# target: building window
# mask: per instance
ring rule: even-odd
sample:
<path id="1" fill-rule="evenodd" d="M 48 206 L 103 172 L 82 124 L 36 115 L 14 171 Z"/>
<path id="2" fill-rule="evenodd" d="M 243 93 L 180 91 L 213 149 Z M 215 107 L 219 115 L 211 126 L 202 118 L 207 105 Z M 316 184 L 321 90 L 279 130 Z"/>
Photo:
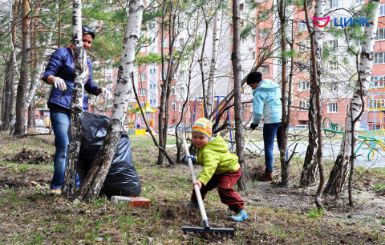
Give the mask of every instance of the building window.
<path id="1" fill-rule="evenodd" d="M 334 113 L 338 112 L 338 104 L 335 102 L 331 103 L 328 103 L 327 106 L 327 112 L 330 113 Z"/>
<path id="2" fill-rule="evenodd" d="M 155 21 L 150 21 L 149 24 L 149 29 L 151 30 L 155 29 L 155 25 L 156 27 Z"/>
<path id="3" fill-rule="evenodd" d="M 339 6 L 339 1 L 337 0 L 330 0 L 330 4 L 331 8 L 335 8 Z"/>
<path id="4" fill-rule="evenodd" d="M 264 65 L 259 67 L 259 72 L 261 72 L 263 76 L 264 75 L 269 74 L 269 66 L 268 65 Z"/>
<path id="5" fill-rule="evenodd" d="M 300 53 L 301 52 L 305 52 L 309 50 L 310 50 L 310 40 L 303 40 L 305 41 L 300 41 L 298 44 Z"/>
<path id="6" fill-rule="evenodd" d="M 384 60 L 384 55 L 385 57 L 384 53 L 375 53 L 374 56 L 374 64 L 383 64 L 385 63 Z"/>
<path id="7" fill-rule="evenodd" d="M 372 76 L 372 79 L 370 84 L 370 88 L 384 88 L 385 86 L 385 76 Z"/>
<path id="8" fill-rule="evenodd" d="M 369 99 L 368 102 L 368 107 L 369 109 L 373 109 L 384 110 L 385 108 L 385 99 Z"/>
<path id="9" fill-rule="evenodd" d="M 336 59 L 333 59 L 329 61 L 329 70 L 333 71 L 337 71 L 338 69 L 338 63 Z"/>
<path id="10" fill-rule="evenodd" d="M 310 106 L 310 102 L 306 100 L 303 100 L 299 101 L 299 109 L 302 110 L 308 110 Z"/>
<path id="11" fill-rule="evenodd" d="M 379 16 L 385 16 L 385 4 L 380 4 L 379 11 Z"/>
<path id="12" fill-rule="evenodd" d="M 385 28 L 382 28 L 377 30 L 376 40 L 384 40 L 385 38 Z"/>
<path id="13" fill-rule="evenodd" d="M 145 96 L 146 94 L 146 90 L 144 89 L 140 89 L 140 94 L 141 96 Z"/>
<path id="14" fill-rule="evenodd" d="M 298 31 L 301 32 L 305 32 L 307 29 L 306 23 L 304 21 L 300 21 L 298 24 Z"/>
<path id="15" fill-rule="evenodd" d="M 264 28 L 260 30 L 259 33 L 259 37 L 264 40 L 267 39 L 269 31 L 269 30 L 268 28 Z"/>
<path id="16" fill-rule="evenodd" d="M 171 95 L 175 95 L 175 86 L 172 86 L 171 89 Z"/>
<path id="17" fill-rule="evenodd" d="M 145 81 L 146 79 L 146 74 L 142 73 L 141 72 L 140 78 L 141 76 L 141 81 Z"/>
<path id="18" fill-rule="evenodd" d="M 328 45 L 331 50 L 335 50 L 338 46 L 338 40 L 332 40 L 328 42 Z"/>
<path id="19" fill-rule="evenodd" d="M 176 111 L 176 103 L 174 101 L 172 104 L 172 111 Z"/>
<path id="20" fill-rule="evenodd" d="M 308 81 L 301 81 L 303 82 L 299 82 L 298 85 L 298 90 L 301 91 L 309 91 L 310 89 L 310 82 Z"/>

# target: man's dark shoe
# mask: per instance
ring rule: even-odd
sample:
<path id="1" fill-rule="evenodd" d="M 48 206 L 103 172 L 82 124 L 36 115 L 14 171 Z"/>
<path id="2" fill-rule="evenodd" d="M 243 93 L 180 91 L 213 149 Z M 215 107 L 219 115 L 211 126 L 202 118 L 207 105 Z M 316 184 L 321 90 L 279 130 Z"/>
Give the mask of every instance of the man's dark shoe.
<path id="1" fill-rule="evenodd" d="M 265 173 L 257 178 L 257 181 L 267 182 L 272 181 L 272 172 L 265 172 Z"/>

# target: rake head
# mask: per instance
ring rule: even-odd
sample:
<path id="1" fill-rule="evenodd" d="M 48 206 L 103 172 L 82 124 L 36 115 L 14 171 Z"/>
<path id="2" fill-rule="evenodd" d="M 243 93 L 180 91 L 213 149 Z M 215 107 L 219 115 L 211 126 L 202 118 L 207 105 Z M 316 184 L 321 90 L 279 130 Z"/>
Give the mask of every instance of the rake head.
<path id="1" fill-rule="evenodd" d="M 219 234 L 225 234 L 233 236 L 235 232 L 235 229 L 233 228 L 221 228 L 203 227 L 198 227 L 186 226 L 182 226 L 182 229 L 184 233 L 192 232 L 195 233 L 200 233 Z"/>

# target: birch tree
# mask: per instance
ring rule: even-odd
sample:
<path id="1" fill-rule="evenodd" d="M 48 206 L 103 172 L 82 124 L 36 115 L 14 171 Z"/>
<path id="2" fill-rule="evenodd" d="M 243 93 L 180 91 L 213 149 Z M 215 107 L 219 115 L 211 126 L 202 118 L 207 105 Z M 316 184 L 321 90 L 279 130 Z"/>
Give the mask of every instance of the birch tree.
<path id="1" fill-rule="evenodd" d="M 80 132 L 81 123 L 80 118 L 82 111 L 84 88 L 83 78 L 85 69 L 83 68 L 87 66 L 87 55 L 85 49 L 83 48 L 82 33 L 82 7 L 81 0 L 73 0 L 73 18 L 72 16 L 73 23 L 74 57 L 75 73 L 74 86 L 72 94 L 72 100 L 70 118 L 70 144 L 68 150 L 68 155 L 66 167 L 65 176 L 63 187 L 63 192 L 67 197 L 71 197 L 75 194 L 76 186 L 76 164 L 80 150 L 81 141 Z"/>
<path id="2" fill-rule="evenodd" d="M 14 89 L 14 81 L 18 75 L 18 69 L 16 59 L 16 20 L 18 13 L 18 6 L 11 1 L 10 4 L 10 46 L 11 52 L 9 56 L 5 70 L 4 85 L 3 89 L 1 117 L 2 124 L 1 126 L 1 130 L 6 131 L 10 129 L 10 126 L 13 115 Z"/>
<path id="3" fill-rule="evenodd" d="M 117 83 L 114 96 L 112 117 L 110 123 L 104 142 L 98 154 L 82 184 L 77 197 L 81 199 L 89 199 L 98 195 L 102 187 L 109 170 L 116 148 L 120 138 L 120 134 L 123 130 L 123 126 L 126 116 L 127 109 L 128 107 L 129 97 L 132 93 L 132 87 L 130 81 L 130 75 L 133 71 L 134 65 L 136 47 L 139 39 L 144 6 L 142 0 L 129 0 L 129 13 L 124 40 L 124 50 L 122 55 L 118 73 Z"/>
<path id="4" fill-rule="evenodd" d="M 16 109 L 16 119 L 14 135 L 20 135 L 24 133 L 25 119 L 25 98 L 27 89 L 28 81 L 28 71 L 29 71 L 28 67 L 30 56 L 30 30 L 29 32 L 30 25 L 30 19 L 29 15 L 31 10 L 30 6 L 30 2 L 27 0 L 23 0 L 22 3 L 22 51 L 21 66 L 22 68 L 20 74 L 20 78 L 19 83 L 17 88 Z"/>
<path id="5" fill-rule="evenodd" d="M 321 88 L 320 84 L 321 78 L 322 51 L 323 41 L 323 29 L 313 24 L 314 31 L 311 30 L 308 13 L 308 1 L 304 0 L 304 5 L 307 25 L 310 36 L 311 52 L 310 97 L 310 102 L 308 116 L 309 120 L 308 124 L 309 128 L 309 133 L 308 138 L 309 142 L 306 153 L 303 168 L 301 175 L 300 184 L 303 188 L 315 182 L 317 171 L 318 169 L 320 172 L 320 182 L 323 183 L 323 176 L 321 164 L 322 156 L 322 133 L 321 128 L 322 114 L 322 110 L 320 97 L 321 93 Z M 319 17 L 323 17 L 325 13 L 326 0 L 317 0 L 315 3 L 315 15 Z"/>
<path id="6" fill-rule="evenodd" d="M 364 110 L 364 102 L 368 92 L 373 62 L 373 57 L 374 47 L 378 24 L 379 0 L 370 0 L 368 4 L 368 12 L 369 24 L 365 28 L 365 38 L 362 45 L 359 57 L 358 74 L 358 78 L 356 82 L 355 91 L 349 105 L 347 112 L 345 124 L 345 130 L 341 144 L 340 152 L 337 157 L 324 191 L 324 194 L 338 197 L 341 192 L 346 180 L 346 177 L 349 173 L 352 174 L 355 155 L 354 154 L 354 148 L 356 136 L 356 129 L 360 121 L 361 116 Z"/>
<path id="7" fill-rule="evenodd" d="M 213 111 L 214 101 L 214 90 L 213 92 L 214 86 L 214 80 L 216 68 L 217 56 L 217 52 L 219 40 L 218 35 L 218 14 L 219 13 L 215 12 L 213 19 L 212 41 L 212 49 L 209 74 L 207 85 L 207 112 L 209 116 Z"/>

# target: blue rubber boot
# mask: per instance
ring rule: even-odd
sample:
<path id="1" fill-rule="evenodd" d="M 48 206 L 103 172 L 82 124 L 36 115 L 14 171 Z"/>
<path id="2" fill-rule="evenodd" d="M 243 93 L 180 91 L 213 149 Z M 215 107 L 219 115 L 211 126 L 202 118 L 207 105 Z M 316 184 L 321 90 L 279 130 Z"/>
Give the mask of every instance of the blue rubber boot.
<path id="1" fill-rule="evenodd" d="M 237 214 L 230 216 L 232 220 L 237 222 L 241 222 L 245 221 L 248 217 L 248 215 L 245 210 L 241 209 L 243 210 L 240 210 Z"/>

